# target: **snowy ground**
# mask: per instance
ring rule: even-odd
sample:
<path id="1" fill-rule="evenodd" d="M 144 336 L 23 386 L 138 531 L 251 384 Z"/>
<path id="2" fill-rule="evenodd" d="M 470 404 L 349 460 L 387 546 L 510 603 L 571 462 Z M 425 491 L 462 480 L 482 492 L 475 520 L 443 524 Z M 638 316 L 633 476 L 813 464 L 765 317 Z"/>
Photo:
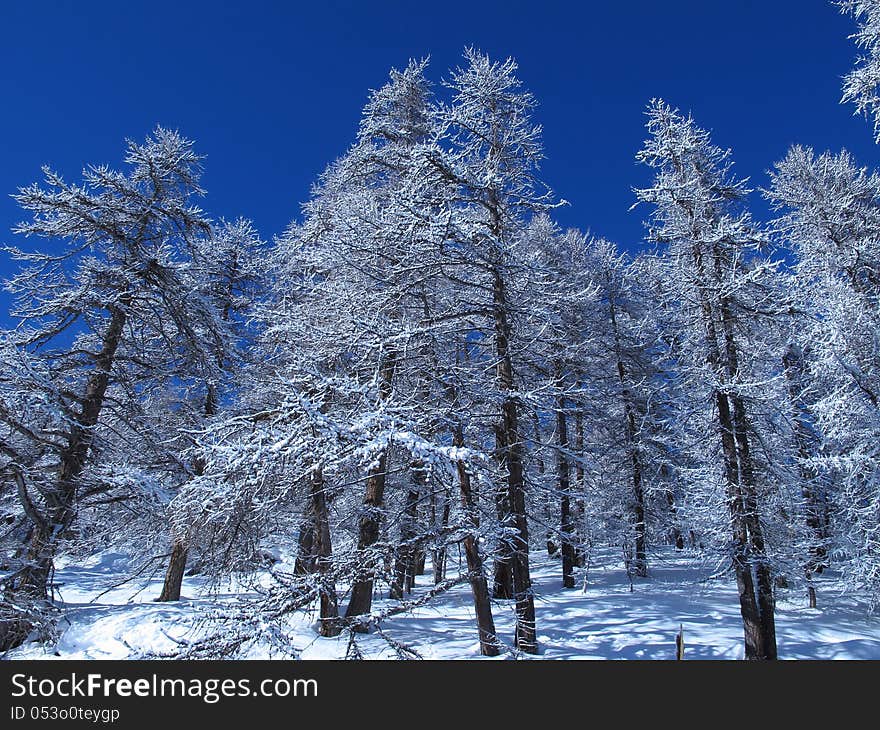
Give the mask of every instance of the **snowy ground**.
<path id="1" fill-rule="evenodd" d="M 559 562 L 537 552 L 532 557 L 541 659 L 669 659 L 674 657 L 675 634 L 683 626 L 687 659 L 742 659 L 742 630 L 735 586 L 729 579 L 709 580 L 693 556 L 670 552 L 654 557 L 650 578 L 636 581 L 632 592 L 622 564 L 608 553 L 598 556 L 591 567 L 586 591 L 561 589 Z M 129 561 L 123 555 L 106 553 L 79 564 L 59 564 L 55 579 L 61 583 L 66 612 L 59 641 L 52 646 L 28 645 L 9 653 L 9 659 L 122 659 L 140 655 L 143 651 L 168 652 L 176 647 L 169 636 L 194 638 L 193 621 L 225 594 L 211 596 L 196 578 L 185 578 L 183 601 L 174 604 L 153 602 L 161 587 L 161 575 L 128 583 L 98 597 L 99 593 L 129 576 Z M 880 617 L 869 615 L 865 601 L 837 590 L 832 577 L 819 586 L 819 609 L 808 609 L 805 595 L 792 592 L 778 597 L 777 632 L 781 659 L 880 659 Z M 480 657 L 468 584 L 462 584 L 408 615 L 399 615 L 382 623 L 382 631 L 391 638 L 418 651 L 425 659 L 468 659 Z M 344 657 L 348 638 L 326 639 L 315 636 L 310 617 L 303 616 L 292 623 L 293 641 L 303 659 L 332 659 Z M 494 602 L 495 624 L 502 640 L 512 642 L 513 612 L 511 601 Z M 361 650 L 367 658 L 393 658 L 388 642 L 375 635 L 358 637 Z M 426 575 L 419 578 L 415 596 L 431 587 L 430 564 Z M 388 602 L 378 596 L 373 609 L 378 610 Z"/>

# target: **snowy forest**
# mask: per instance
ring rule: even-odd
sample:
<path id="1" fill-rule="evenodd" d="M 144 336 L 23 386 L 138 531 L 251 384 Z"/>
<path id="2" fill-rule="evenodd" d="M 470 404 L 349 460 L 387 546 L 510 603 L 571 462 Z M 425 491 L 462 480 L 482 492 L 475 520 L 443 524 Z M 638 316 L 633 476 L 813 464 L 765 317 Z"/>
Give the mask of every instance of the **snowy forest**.
<path id="1" fill-rule="evenodd" d="M 199 145 L 178 131 L 158 126 L 146 140 L 127 141 L 119 167 L 89 166 L 74 183 L 45 166 L 42 180 L 14 193 L 24 219 L 3 251 L 17 266 L 4 285 L 14 300 L 10 327 L 0 333 L 0 653 L 21 659 L 60 655 L 115 629 L 106 612 L 115 606 L 130 629 L 122 657 L 192 659 L 303 655 L 312 646 L 325 658 L 452 658 L 553 656 L 553 646 L 588 620 L 594 628 L 582 647 L 614 628 L 619 608 L 665 629 L 645 658 L 793 658 L 792 630 L 814 635 L 827 607 L 874 636 L 875 659 L 880 653 L 880 404 L 880 176 L 847 153 L 794 146 L 769 165 L 766 187 L 754 186 L 734 167 L 734 154 L 686 112 L 659 98 L 646 104 L 645 139 L 635 161 L 650 171 L 651 185 L 633 190 L 633 212 L 646 222 L 644 242 L 613 242 L 553 221 L 564 201 L 541 176 L 542 132 L 538 102 L 519 81 L 517 64 L 468 48 L 458 67 L 436 74 L 428 60 L 412 61 L 371 94 L 344 155 L 329 164 L 286 230 L 268 241 L 247 218 L 213 219 L 203 210 Z M 837 2 L 851 18 L 859 57 L 843 82 L 842 98 L 880 134 L 880 1 Z M 732 616 L 736 646 L 688 652 L 693 632 L 706 631 Z M 756 195 L 765 200 L 773 218 L 758 221 L 748 209 Z M 651 603 L 672 590 L 677 602 Z"/>

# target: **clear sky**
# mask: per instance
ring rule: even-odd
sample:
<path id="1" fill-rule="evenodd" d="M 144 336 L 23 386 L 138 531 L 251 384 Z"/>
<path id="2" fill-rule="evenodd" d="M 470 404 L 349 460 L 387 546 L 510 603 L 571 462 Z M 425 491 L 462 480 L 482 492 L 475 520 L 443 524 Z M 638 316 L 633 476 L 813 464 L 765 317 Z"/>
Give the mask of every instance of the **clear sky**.
<path id="1" fill-rule="evenodd" d="M 390 67 L 403 67 L 409 58 L 431 54 L 434 80 L 459 62 L 462 48 L 471 44 L 499 58 L 513 55 L 520 64 L 521 78 L 541 103 L 535 116 L 545 129 L 544 178 L 571 205 L 557 213 L 562 225 L 588 228 L 633 250 L 641 244 L 643 211 L 631 211 L 632 187 L 646 184 L 650 174 L 633 161 L 644 137 L 644 106 L 655 95 L 691 112 L 702 126 L 712 129 L 715 143 L 733 149 L 739 175 L 750 175 L 756 187 L 766 182 L 766 171 L 794 142 L 835 150 L 847 146 L 863 164 L 875 166 L 880 151 L 872 142 L 870 126 L 840 102 L 840 77 L 849 70 L 857 51 L 848 37 L 855 25 L 826 0 L 629 0 L 625 2 L 485 0 L 429 2 L 315 0 L 311 2 L 119 0 L 0 2 L 0 242 L 13 241 L 9 228 L 23 216 L 9 194 L 40 177 L 40 165 L 49 164 L 74 180 L 85 163 L 121 164 L 124 137 L 142 139 L 157 123 L 181 130 L 207 156 L 204 206 L 214 217 L 250 216 L 265 239 L 279 233 L 298 212 L 317 174 L 351 143 L 368 90 L 384 84 Z M 0 318 L 7 312 L 8 300 L 0 294 Z M 755 215 L 765 219 L 766 211 L 756 198 Z M 9 272 L 9 261 L 0 257 L 0 275 Z"/>

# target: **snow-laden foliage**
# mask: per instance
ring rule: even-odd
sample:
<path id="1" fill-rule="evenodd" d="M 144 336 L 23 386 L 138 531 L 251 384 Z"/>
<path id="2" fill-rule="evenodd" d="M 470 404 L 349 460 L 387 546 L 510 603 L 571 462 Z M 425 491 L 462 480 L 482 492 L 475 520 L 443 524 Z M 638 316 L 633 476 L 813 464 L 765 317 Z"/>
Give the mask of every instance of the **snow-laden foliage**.
<path id="1" fill-rule="evenodd" d="M 159 127 L 144 143 L 128 142 L 124 170 L 89 166 L 75 185 L 46 168 L 44 183 L 22 188 L 15 197 L 29 218 L 15 229 L 25 242 L 5 250 L 20 266 L 8 281 L 18 325 L 0 334 L 0 506 L 2 562 L 1 647 L 49 637 L 66 596 L 53 571 L 106 551 L 132 557 L 129 580 L 142 587 L 165 574 L 159 602 L 177 601 L 198 584 L 209 606 L 197 623 L 198 638 L 171 637 L 170 657 L 246 656 L 259 645 L 295 657 L 291 630 L 307 616 L 321 638 L 342 637 L 347 658 L 362 657 L 362 633 L 373 633 L 398 658 L 419 657 L 418 651 L 384 632 L 383 622 L 468 589 L 480 655 L 539 653 L 544 612 L 530 572 L 536 549 L 557 560 L 560 586 L 591 594 L 596 556 L 618 555 L 631 591 L 653 578 L 661 555 L 696 562 L 716 580 L 736 580 L 747 658 L 776 658 L 776 603 L 784 599 L 816 603 L 830 581 L 880 597 L 880 491 L 878 453 L 880 381 L 880 179 L 848 156 L 795 147 L 773 170 L 765 192 L 778 217 L 766 226 L 748 214 L 749 182 L 734 174 L 731 151 L 717 146 L 692 117 L 657 99 L 647 106 L 647 139 L 636 157 L 654 176 L 636 195 L 651 247 L 638 251 L 554 222 L 558 201 L 541 177 L 542 137 L 537 101 L 521 84 L 516 63 L 466 48 L 462 64 L 434 85 L 427 60 L 412 61 L 370 94 L 348 148 L 321 173 L 298 216 L 268 245 L 248 219 L 212 220 L 197 206 L 202 160 L 182 135 Z M 847 80 L 846 98 L 875 115 L 874 60 L 865 58 Z M 874 56 L 876 3 L 841 3 L 862 25 L 857 41 Z M 417 587 L 429 570 L 435 586 Z"/>
<path id="2" fill-rule="evenodd" d="M 704 419 L 703 427 L 709 436 L 698 461 L 705 470 L 701 483 L 724 493 L 730 524 L 729 553 L 741 592 L 741 606 L 746 634 L 746 653 L 750 658 L 771 659 L 776 657 L 772 576 L 767 539 L 768 501 L 772 500 L 777 487 L 761 453 L 764 430 L 761 414 L 774 394 L 775 375 L 766 366 L 768 352 L 772 352 L 764 322 L 780 312 L 771 282 L 779 264 L 762 256 L 766 238 L 741 205 L 749 189 L 733 174 L 731 153 L 712 144 L 708 132 L 660 99 L 649 105 L 647 127 L 650 135 L 636 158 L 656 171 L 652 186 L 636 191 L 639 201 L 653 206 L 651 238 L 666 247 L 666 263 L 670 268 L 665 295 L 673 300 L 680 338 L 679 367 L 691 393 L 697 400 L 691 413 Z"/>
<path id="3" fill-rule="evenodd" d="M 128 142 L 125 173 L 103 166 L 86 168 L 81 185 L 71 183 L 44 167 L 45 187 L 35 184 L 21 189 L 15 199 L 32 217 L 15 228 L 18 234 L 45 240 L 43 247 L 5 249 L 22 267 L 6 284 L 17 301 L 11 315 L 19 320 L 18 326 L 4 335 L 4 351 L 11 363 L 8 386 L 23 393 L 39 393 L 44 408 L 4 409 L 3 420 L 10 436 L 4 442 L 28 523 L 27 534 L 3 583 L 4 601 L 45 600 L 49 594 L 53 557 L 74 528 L 76 515 L 99 493 L 113 502 L 112 489 L 121 483 L 107 464 L 176 459 L 161 444 L 169 435 L 153 431 L 158 422 L 148 414 L 155 400 L 191 378 L 217 379 L 224 351 L 230 347 L 229 333 L 199 285 L 196 254 L 200 237 L 210 234 L 210 223 L 191 198 L 203 194 L 198 182 L 202 164 L 191 143 L 176 132 L 159 128 L 142 144 Z M 5 621 L 0 632 L 0 645 L 20 641 L 28 626 Z M 45 432 L 47 416 L 56 422 Z M 34 464 L 43 465 L 32 481 Z"/>
<path id="4" fill-rule="evenodd" d="M 772 172 L 769 199 L 781 215 L 774 224 L 797 255 L 794 278 L 795 306 L 804 314 L 802 385 L 807 436 L 816 430 L 817 447 L 805 454 L 805 466 L 825 473 L 842 537 L 833 547 L 849 562 L 852 577 L 877 589 L 880 576 L 880 452 L 877 445 L 880 432 L 880 267 L 880 176 L 858 166 L 847 152 L 815 154 L 810 148 L 794 147 Z"/>
<path id="5" fill-rule="evenodd" d="M 841 12 L 852 16 L 858 22 L 858 31 L 850 36 L 863 53 L 857 57 L 854 67 L 844 78 L 842 101 L 855 104 L 856 113 L 872 119 L 875 141 L 880 142 L 880 97 L 877 92 L 880 81 L 880 3 L 876 0 L 844 0 L 836 3 Z"/>

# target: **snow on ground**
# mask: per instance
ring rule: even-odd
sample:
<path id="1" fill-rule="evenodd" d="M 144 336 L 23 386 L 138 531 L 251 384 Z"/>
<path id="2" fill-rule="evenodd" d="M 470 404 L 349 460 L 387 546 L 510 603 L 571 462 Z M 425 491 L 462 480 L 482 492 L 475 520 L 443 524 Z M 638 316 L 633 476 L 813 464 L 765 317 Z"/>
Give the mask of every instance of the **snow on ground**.
<path id="1" fill-rule="evenodd" d="M 609 553 L 600 553 L 589 569 L 587 589 L 562 590 L 559 563 L 536 551 L 532 558 L 541 659 L 673 659 L 676 633 L 683 626 L 686 659 L 740 659 L 743 655 L 742 628 L 735 585 L 731 579 L 709 579 L 695 556 L 671 551 L 654 556 L 650 578 L 636 579 L 632 590 L 621 562 Z M 119 553 L 105 553 L 78 564 L 59 562 L 56 574 L 65 607 L 60 639 L 53 645 L 27 645 L 8 653 L 11 659 L 125 659 L 149 651 L 160 653 L 175 650 L 174 638 L 196 638 L 195 620 L 219 601 L 235 598 L 236 588 L 212 595 L 198 578 L 186 577 L 183 600 L 177 603 L 154 603 L 161 588 L 161 574 L 128 582 L 99 595 L 129 577 L 132 563 Z M 880 617 L 869 614 L 866 600 L 840 592 L 832 576 L 819 583 L 819 609 L 808 609 L 806 596 L 794 591 L 778 595 L 777 628 L 780 659 L 880 659 Z M 387 636 L 416 650 L 424 659 L 465 659 L 480 658 L 469 587 L 465 582 L 410 613 L 385 620 L 381 628 Z M 332 639 L 317 637 L 313 629 L 314 616 L 299 615 L 291 623 L 292 640 L 302 659 L 337 659 L 345 656 L 348 636 Z M 509 644 L 513 635 L 513 607 L 510 601 L 495 601 L 493 608 L 499 637 Z M 367 658 L 394 658 L 394 653 L 387 642 L 376 634 L 357 636 L 360 649 Z M 430 563 L 426 575 L 419 578 L 414 598 L 431 587 Z M 391 604 L 377 593 L 374 611 Z M 457 562 L 453 549 L 449 576 Z M 249 658 L 263 658 L 258 650 Z"/>

